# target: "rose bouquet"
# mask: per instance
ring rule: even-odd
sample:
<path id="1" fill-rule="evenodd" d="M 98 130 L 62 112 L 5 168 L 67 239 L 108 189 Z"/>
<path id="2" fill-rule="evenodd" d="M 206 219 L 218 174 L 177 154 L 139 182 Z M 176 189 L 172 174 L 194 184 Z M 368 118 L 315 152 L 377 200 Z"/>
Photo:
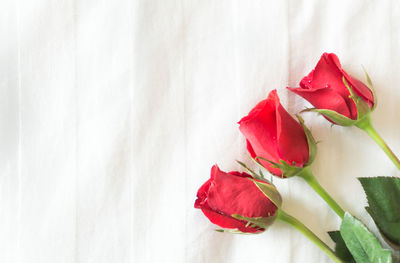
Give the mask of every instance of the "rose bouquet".
<path id="1" fill-rule="evenodd" d="M 282 221 L 295 228 L 307 237 L 331 258 L 335 262 L 386 262 L 393 262 L 392 250 L 384 249 L 378 240 L 365 225 L 349 212 L 345 211 L 318 182 L 311 170 L 311 165 L 317 153 L 316 141 L 300 116 L 296 114 L 297 120 L 290 115 L 281 104 L 277 92 L 273 90 L 268 97 L 257 104 L 249 113 L 238 122 L 240 131 L 244 135 L 251 158 L 261 169 L 257 173 L 243 162 L 237 161 L 247 172 L 222 172 L 217 165 L 212 166 L 210 179 L 203 184 L 198 191 L 195 207 L 201 210 L 211 222 L 221 227 L 217 231 L 222 232 L 255 234 L 264 232 L 276 220 Z M 366 72 L 367 85 L 346 73 L 335 54 L 324 53 L 315 68 L 300 81 L 299 88 L 287 88 L 309 101 L 314 107 L 303 110 L 302 112 L 318 112 L 334 125 L 355 126 L 365 131 L 382 149 L 400 171 L 400 161 L 372 126 L 371 115 L 377 104 L 370 78 Z M 274 176 L 285 179 L 295 176 L 301 177 L 333 210 L 342 219 L 340 230 L 328 232 L 332 239 L 336 243 L 335 250 L 329 247 L 301 222 L 282 210 L 282 197 L 273 183 L 265 178 L 261 167 Z M 400 179 L 396 177 L 373 177 L 359 179 L 365 191 L 369 205 L 366 209 L 373 219 L 386 243 L 395 251 L 400 249 Z"/>

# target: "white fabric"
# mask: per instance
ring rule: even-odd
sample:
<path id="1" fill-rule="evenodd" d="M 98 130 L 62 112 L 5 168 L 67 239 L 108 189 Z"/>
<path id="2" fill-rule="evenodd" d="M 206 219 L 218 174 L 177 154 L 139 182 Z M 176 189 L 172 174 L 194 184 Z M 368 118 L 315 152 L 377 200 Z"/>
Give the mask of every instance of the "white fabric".
<path id="1" fill-rule="evenodd" d="M 0 262 L 136 262 L 205 262 L 209 263 L 232 262 L 305 262 L 310 263 L 331 262 L 327 256 L 297 231 L 282 223 L 276 223 L 266 233 L 254 236 L 216 233 L 213 226 L 193 205 L 197 189 L 208 178 L 211 166 L 216 163 L 225 171 L 240 169 L 235 159 L 247 161 L 244 138 L 240 134 L 236 122 L 273 89 L 277 89 L 284 106 L 293 114 L 310 105 L 284 88 L 288 85 L 293 86 L 312 69 L 324 51 L 337 53 L 345 68 L 353 75 L 364 80 L 361 64 L 369 71 L 375 85 L 379 100 L 373 119 L 377 128 L 396 153 L 400 154 L 399 68 L 400 60 L 400 7 L 398 1 L 317 1 L 295 1 L 93 0 L 2 0 L 0 4 L 0 239 Z M 362 219 L 376 232 L 364 208 L 367 202 L 356 176 L 399 175 L 393 164 L 363 132 L 354 128 L 331 127 L 325 119 L 309 113 L 303 115 L 319 144 L 319 153 L 312 167 L 320 182 L 344 208 Z M 339 219 L 301 179 L 273 180 L 283 195 L 285 210 L 300 219 L 329 245 L 333 245 L 325 231 L 339 228 Z"/>

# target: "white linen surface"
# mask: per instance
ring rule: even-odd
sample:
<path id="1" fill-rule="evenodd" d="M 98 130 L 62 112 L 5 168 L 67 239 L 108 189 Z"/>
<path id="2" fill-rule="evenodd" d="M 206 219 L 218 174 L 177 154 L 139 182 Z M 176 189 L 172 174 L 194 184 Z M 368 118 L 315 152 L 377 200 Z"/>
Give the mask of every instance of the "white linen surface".
<path id="1" fill-rule="evenodd" d="M 211 166 L 216 163 L 225 171 L 240 169 L 235 159 L 247 161 L 244 139 L 239 132 L 236 122 L 273 89 L 277 89 L 284 106 L 293 114 L 310 105 L 284 88 L 288 85 L 296 86 L 300 79 L 312 69 L 324 51 L 337 53 L 347 71 L 364 81 L 362 64 L 372 76 L 379 100 L 373 119 L 376 127 L 396 153 L 400 154 L 400 76 L 399 72 L 400 56 L 399 1 L 294 1 L 92 0 L 2 0 L 0 4 L 0 101 L 0 214 L 0 262 L 158 262 L 305 262 L 309 263 L 332 262 L 327 256 L 297 231 L 278 221 L 266 233 L 253 236 L 216 233 L 214 226 L 193 206 L 197 189 L 208 178 Z M 308 112 L 304 117 L 317 140 L 321 141 L 313 169 L 320 182 L 344 208 L 365 221 L 372 230 L 377 231 L 364 209 L 367 202 L 356 176 L 390 176 L 400 174 L 391 162 L 363 132 L 354 128 L 333 127 L 323 118 Z M 284 210 L 300 219 L 329 245 L 334 245 L 325 231 L 338 229 L 340 221 L 324 202 L 299 178 L 274 180 L 284 199 Z"/>

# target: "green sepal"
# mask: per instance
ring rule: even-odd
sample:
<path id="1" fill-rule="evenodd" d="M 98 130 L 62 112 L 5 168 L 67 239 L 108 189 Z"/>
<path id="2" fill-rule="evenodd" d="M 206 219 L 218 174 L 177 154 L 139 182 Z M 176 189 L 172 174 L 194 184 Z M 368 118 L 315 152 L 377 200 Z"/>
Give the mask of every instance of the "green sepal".
<path id="1" fill-rule="evenodd" d="M 343 75 L 342 80 L 344 84 L 348 90 L 350 94 L 350 98 L 352 99 L 356 106 L 357 112 L 357 121 L 361 120 L 364 116 L 368 115 L 371 111 L 370 107 L 369 106 L 361 97 L 356 94 L 352 88 L 348 83 L 344 76 Z"/>
<path id="2" fill-rule="evenodd" d="M 253 177 L 257 177 L 258 175 L 244 163 L 238 160 L 235 161 L 249 172 L 251 173 Z"/>
<path id="3" fill-rule="evenodd" d="M 257 156 L 255 159 L 259 165 L 263 165 L 257 160 L 260 159 L 269 163 L 271 163 L 273 168 L 276 168 L 281 170 L 283 178 L 284 177 L 290 177 L 294 176 L 298 174 L 302 171 L 303 167 L 296 167 L 294 162 L 293 165 L 291 165 L 285 161 L 284 160 L 280 160 L 279 163 L 268 160 L 260 156 Z"/>
<path id="4" fill-rule="evenodd" d="M 373 219 L 386 242 L 393 248 L 400 251 L 400 178 L 392 177 L 370 177 L 368 178 L 358 178 L 362 185 L 367 196 L 368 203 L 369 207 L 366 207 L 366 209 Z"/>
<path id="5" fill-rule="evenodd" d="M 282 198 L 280 194 L 274 185 L 267 183 L 257 181 L 250 178 L 249 178 L 261 191 L 262 193 L 276 205 L 278 209 L 281 208 L 282 204 Z"/>
<path id="6" fill-rule="evenodd" d="M 272 183 L 267 179 L 265 178 L 260 169 L 260 174 L 258 174 L 253 170 L 249 168 L 246 164 L 240 161 L 236 160 L 236 162 L 244 168 L 249 172 L 250 172 L 253 178 L 259 180 L 264 181 L 270 183 Z"/>
<path id="7" fill-rule="evenodd" d="M 377 98 L 375 90 L 373 84 L 369 75 L 364 67 L 362 66 L 364 72 L 367 80 L 367 85 L 371 92 L 373 96 L 373 100 L 374 104 L 371 110 L 371 112 L 372 110 L 373 112 L 377 105 Z"/>
<path id="8" fill-rule="evenodd" d="M 272 225 L 275 220 L 276 216 L 264 217 L 245 217 L 241 215 L 237 214 L 232 214 L 234 215 L 230 215 L 234 218 L 240 220 L 248 221 L 249 222 L 247 226 L 255 228 L 261 228 L 266 229 L 271 225 Z"/>
<path id="9" fill-rule="evenodd" d="M 316 112 L 323 115 L 333 122 L 342 126 L 351 126 L 355 125 L 357 121 L 349 118 L 332 110 L 324 109 L 308 108 L 306 109 L 301 111 L 301 113 L 304 112 Z"/>
<path id="10" fill-rule="evenodd" d="M 354 258 L 357 263 L 392 263 L 391 250 L 383 249 L 381 245 L 374 235 L 358 220 L 346 212 L 340 228 L 340 233 L 348 249 Z"/>
<path id="11" fill-rule="evenodd" d="M 348 263 L 355 263 L 355 261 L 353 257 L 347 247 L 340 233 L 340 231 L 330 231 L 328 233 L 331 238 L 335 243 L 335 253 L 343 262 Z"/>
<path id="12" fill-rule="evenodd" d="M 296 114 L 296 116 L 304 130 L 307 139 L 309 150 L 309 159 L 306 165 L 305 163 L 305 166 L 307 166 L 311 164 L 314 160 L 316 156 L 317 152 L 317 144 L 311 133 L 311 132 L 306 125 L 305 126 L 304 120 L 300 115 Z"/>

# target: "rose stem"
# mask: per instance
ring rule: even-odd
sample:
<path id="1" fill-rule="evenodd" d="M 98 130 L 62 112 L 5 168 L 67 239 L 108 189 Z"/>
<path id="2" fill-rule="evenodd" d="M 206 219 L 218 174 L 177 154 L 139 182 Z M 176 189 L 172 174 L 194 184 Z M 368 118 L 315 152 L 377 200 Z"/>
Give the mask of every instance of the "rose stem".
<path id="1" fill-rule="evenodd" d="M 356 124 L 357 127 L 365 131 L 379 146 L 386 154 L 391 160 L 398 169 L 400 170 L 400 161 L 392 151 L 386 143 L 373 127 L 370 116 L 368 115 L 361 120 Z"/>
<path id="2" fill-rule="evenodd" d="M 337 257 L 335 253 L 320 239 L 309 229 L 302 223 L 298 220 L 292 216 L 286 213 L 281 209 L 280 208 L 277 212 L 277 216 L 276 218 L 294 227 L 295 228 L 308 238 L 330 257 L 331 257 L 333 261 L 338 263 L 342 263 L 343 261 Z"/>
<path id="3" fill-rule="evenodd" d="M 310 167 L 305 167 L 298 176 L 302 177 L 314 190 L 318 195 L 323 198 L 326 202 L 335 212 L 339 217 L 343 219 L 344 215 L 344 211 L 336 202 L 325 190 L 319 183 L 312 173 Z"/>

